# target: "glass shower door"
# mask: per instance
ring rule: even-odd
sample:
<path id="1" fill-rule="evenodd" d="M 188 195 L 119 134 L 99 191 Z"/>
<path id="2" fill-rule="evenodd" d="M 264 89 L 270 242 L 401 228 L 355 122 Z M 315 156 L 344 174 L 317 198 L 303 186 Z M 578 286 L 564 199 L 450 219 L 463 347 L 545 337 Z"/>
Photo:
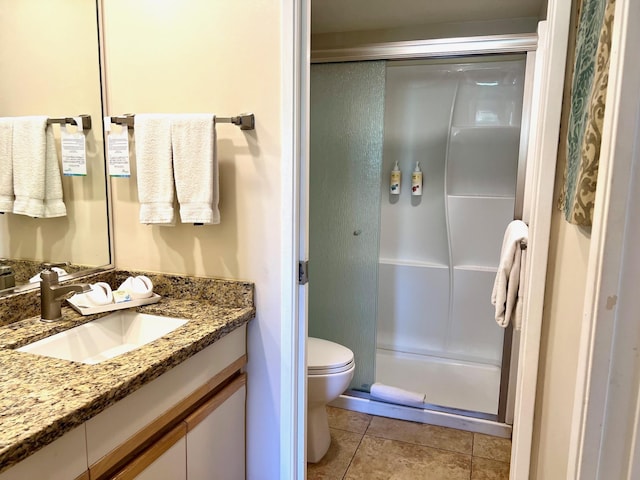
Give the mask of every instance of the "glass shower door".
<path id="1" fill-rule="evenodd" d="M 368 390 L 375 376 L 376 315 L 378 279 L 378 254 L 380 227 L 380 192 L 383 132 L 385 73 L 385 62 L 336 63 L 311 66 L 310 160 L 309 315 L 309 335 L 337 342 L 351 349 L 355 356 L 356 369 L 351 389 Z"/>

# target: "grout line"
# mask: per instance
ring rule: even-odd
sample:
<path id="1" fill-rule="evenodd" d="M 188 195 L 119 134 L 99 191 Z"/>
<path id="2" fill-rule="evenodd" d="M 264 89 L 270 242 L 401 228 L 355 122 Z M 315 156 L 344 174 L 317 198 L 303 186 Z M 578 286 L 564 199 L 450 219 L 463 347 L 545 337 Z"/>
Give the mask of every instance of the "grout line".
<path id="1" fill-rule="evenodd" d="M 473 457 L 475 447 L 476 435 L 474 432 L 472 435 L 472 450 L 471 448 L 472 455 Z"/>
<path id="2" fill-rule="evenodd" d="M 360 447 L 365 436 L 363 433 L 358 444 L 352 456 L 342 477 L 342 480 L 346 480 L 345 479 L 353 461 L 353 460 L 357 454 Z"/>
<path id="3" fill-rule="evenodd" d="M 461 455 L 469 457 L 473 457 L 471 453 L 462 452 L 455 450 L 451 450 L 438 446 L 427 445 L 413 442 L 405 440 L 398 440 L 400 439 L 386 437 L 374 434 L 365 434 L 365 436 L 386 440 L 403 443 L 409 445 L 427 448 L 435 450 L 446 453 Z"/>

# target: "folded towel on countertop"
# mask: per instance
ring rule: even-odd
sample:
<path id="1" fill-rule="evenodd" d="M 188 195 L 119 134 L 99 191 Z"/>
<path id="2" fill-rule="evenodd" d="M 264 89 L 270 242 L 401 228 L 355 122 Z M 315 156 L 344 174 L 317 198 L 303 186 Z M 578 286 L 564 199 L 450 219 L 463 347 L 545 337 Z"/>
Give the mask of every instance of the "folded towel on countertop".
<path id="1" fill-rule="evenodd" d="M 137 169 L 137 182 L 140 211 L 139 215 L 140 223 L 147 224 L 174 225 L 174 192 L 171 139 L 171 123 L 170 116 L 165 114 L 137 114 L 134 121 L 135 129 L 135 146 Z"/>
<path id="2" fill-rule="evenodd" d="M 220 223 L 220 214 L 218 208 L 219 195 L 218 188 L 218 165 L 216 157 L 215 118 L 214 114 L 181 114 L 171 116 L 171 138 L 173 154 L 173 165 L 177 198 L 180 206 L 180 218 L 183 223 L 216 224 Z"/>
<path id="3" fill-rule="evenodd" d="M 518 330 L 522 324 L 515 321 L 521 322 L 521 306 L 520 309 L 520 319 L 516 318 L 517 303 L 522 301 L 523 286 L 521 288 L 521 277 L 524 281 L 523 261 L 523 251 L 522 246 L 526 246 L 528 242 L 528 226 L 520 220 L 513 220 L 507 227 L 504 235 L 499 264 L 490 301 L 495 307 L 495 319 L 499 325 L 506 328 L 514 317 L 514 327 Z"/>

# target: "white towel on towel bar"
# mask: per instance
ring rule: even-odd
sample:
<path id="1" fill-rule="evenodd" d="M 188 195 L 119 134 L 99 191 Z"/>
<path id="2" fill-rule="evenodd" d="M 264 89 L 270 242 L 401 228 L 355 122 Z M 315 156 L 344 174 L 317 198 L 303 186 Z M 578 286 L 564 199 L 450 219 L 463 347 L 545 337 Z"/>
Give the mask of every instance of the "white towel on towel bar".
<path id="1" fill-rule="evenodd" d="M 521 326 L 522 307 L 517 308 L 517 303 L 522 302 L 522 293 L 521 284 L 524 278 L 524 273 L 523 256 L 522 245 L 526 246 L 528 242 L 528 226 L 520 220 L 513 220 L 507 227 L 504 235 L 499 264 L 490 301 L 495 307 L 495 319 L 499 325 L 506 328 L 513 317 L 515 327 L 517 331 Z M 519 319 L 517 314 L 518 310 L 520 314 Z"/>
<path id="2" fill-rule="evenodd" d="M 66 207 L 63 201 L 63 191 L 60 168 L 52 125 L 48 125 L 45 130 L 45 185 L 44 208 L 43 218 L 50 218 L 66 216 Z"/>
<path id="3" fill-rule="evenodd" d="M 218 164 L 216 156 L 215 119 L 214 114 L 180 114 L 171 116 L 171 134 L 173 153 L 173 161 L 176 192 L 180 209 L 180 215 L 182 223 L 216 224 L 220 223 L 220 214 L 218 208 L 219 195 L 218 180 Z"/>
<path id="4" fill-rule="evenodd" d="M 14 117 L 13 122 L 13 182 L 15 197 L 13 213 L 35 217 L 46 218 L 66 216 L 66 208 L 63 202 L 63 193 L 57 153 L 53 131 L 51 125 L 47 126 L 47 116 L 32 116 L 30 117 Z"/>
<path id="5" fill-rule="evenodd" d="M 140 206 L 139 219 L 142 224 L 174 225 L 174 189 L 171 144 L 171 123 L 170 116 L 166 114 L 136 114 L 134 122 L 136 163 L 137 167 L 137 183 Z"/>
<path id="6" fill-rule="evenodd" d="M 12 152 L 13 120 L 11 117 L 0 118 L 0 212 L 5 213 L 13 211 L 14 198 L 13 179 Z"/>

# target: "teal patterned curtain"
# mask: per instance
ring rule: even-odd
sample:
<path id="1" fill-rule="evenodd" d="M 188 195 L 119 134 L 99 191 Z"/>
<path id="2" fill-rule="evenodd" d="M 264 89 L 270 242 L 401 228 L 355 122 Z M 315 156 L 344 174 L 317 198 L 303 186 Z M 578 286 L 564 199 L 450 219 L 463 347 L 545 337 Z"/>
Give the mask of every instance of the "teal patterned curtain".
<path id="1" fill-rule="evenodd" d="M 576 38 L 575 53 L 571 88 L 570 111 L 566 142 L 566 166 L 564 174 L 564 182 L 559 205 L 568 222 L 589 227 L 592 223 L 602 131 L 607 89 L 611 38 L 615 0 L 583 0 L 580 7 Z"/>

